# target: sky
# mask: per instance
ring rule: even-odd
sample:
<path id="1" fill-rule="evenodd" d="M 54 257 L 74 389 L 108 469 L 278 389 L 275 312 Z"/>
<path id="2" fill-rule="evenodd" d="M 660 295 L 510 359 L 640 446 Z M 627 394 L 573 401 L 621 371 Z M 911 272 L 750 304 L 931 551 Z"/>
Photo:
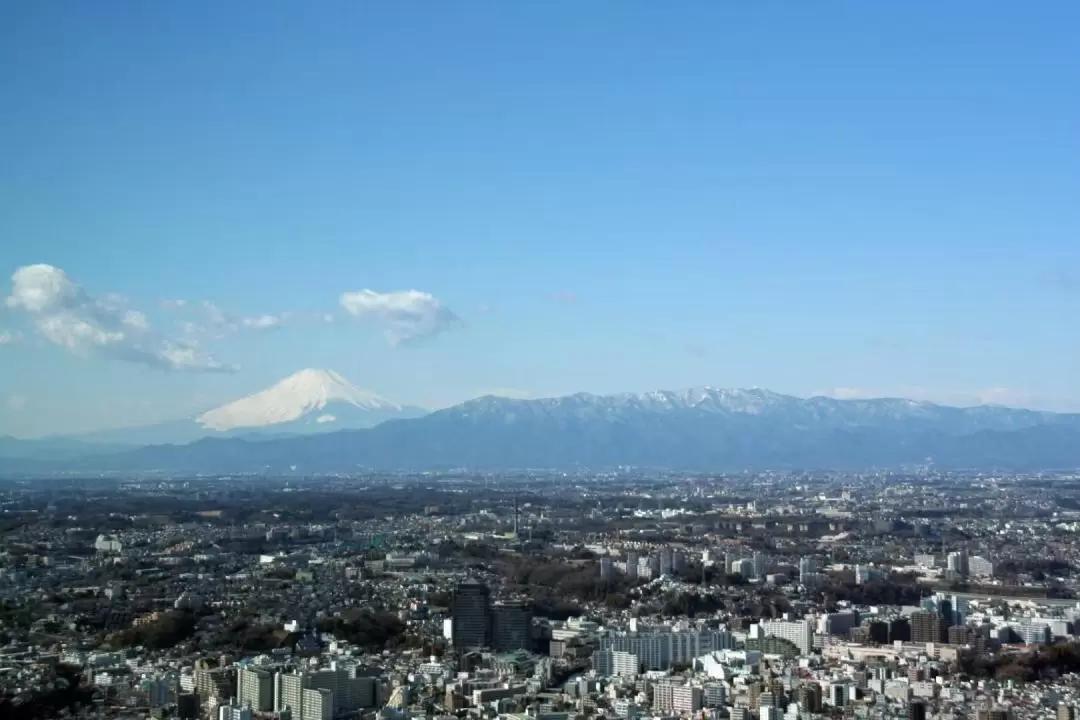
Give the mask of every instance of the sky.
<path id="1" fill-rule="evenodd" d="M 1080 44 L 1080 3 L 1048 0 L 1037 11 L 1013 2 L 679 2 L 604 1 L 393 3 L 255 1 L 159 3 L 71 1 L 3 4 L 0 18 L 0 432 L 27 438 L 183 418 L 257 390 L 304 367 L 329 368 L 395 402 L 438 408 L 489 392 L 526 397 L 693 387 L 761 387 L 797 395 L 906 396 L 954 404 L 995 403 L 1080 411 Z"/>

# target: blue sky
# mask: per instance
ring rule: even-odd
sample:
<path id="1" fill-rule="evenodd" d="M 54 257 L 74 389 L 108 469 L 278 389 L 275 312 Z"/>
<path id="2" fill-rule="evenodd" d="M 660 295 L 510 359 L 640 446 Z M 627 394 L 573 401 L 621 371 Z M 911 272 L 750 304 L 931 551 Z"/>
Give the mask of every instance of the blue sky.
<path id="1" fill-rule="evenodd" d="M 841 395 L 902 394 L 955 403 L 992 402 L 1080 410 L 1080 123 L 1078 3 L 1045 1 L 1037 10 L 1005 2 L 366 3 L 346 2 L 126 3 L 105 1 L 7 4 L 0 12 L 0 322 L 0 432 L 25 436 L 145 423 L 187 415 L 258 389 L 302 367 L 327 367 L 395 401 L 438 407 L 491 391 L 539 395 L 715 385 Z"/>

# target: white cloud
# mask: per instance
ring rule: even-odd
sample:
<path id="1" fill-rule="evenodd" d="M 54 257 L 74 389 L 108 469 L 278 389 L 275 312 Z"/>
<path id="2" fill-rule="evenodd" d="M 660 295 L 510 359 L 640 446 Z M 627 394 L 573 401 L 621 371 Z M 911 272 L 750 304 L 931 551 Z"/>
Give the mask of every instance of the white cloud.
<path id="1" fill-rule="evenodd" d="M 381 293 L 368 289 L 343 293 L 339 302 L 352 316 L 373 318 L 384 326 L 387 339 L 393 346 L 431 337 L 462 324 L 460 318 L 431 294 L 415 290 Z"/>
<path id="2" fill-rule="evenodd" d="M 278 327 L 284 321 L 284 316 L 278 316 L 266 314 L 260 316 L 243 318 L 240 323 L 245 327 L 255 329 L 268 329 Z"/>
<path id="3" fill-rule="evenodd" d="M 132 329 L 145 331 L 150 329 L 150 325 L 146 315 L 140 311 L 132 310 L 125 310 L 121 320 L 122 324 Z"/>
<path id="4" fill-rule="evenodd" d="M 95 298 L 74 282 L 62 269 L 46 264 L 19 267 L 12 276 L 12 291 L 5 301 L 7 307 L 25 312 L 40 334 L 49 342 L 81 356 L 99 355 L 167 370 L 199 372 L 219 372 L 236 370 L 233 366 L 226 365 L 200 349 L 196 342 L 172 339 L 153 332 L 146 314 L 129 307 L 127 299 L 112 293 Z"/>
<path id="5" fill-rule="evenodd" d="M 8 398 L 8 406 L 12 409 L 17 411 L 24 409 L 27 403 L 27 397 L 20 395 L 13 395 Z"/>
<path id="6" fill-rule="evenodd" d="M 21 341 L 23 335 L 18 331 L 0 331 L 0 346 L 11 345 L 15 344 Z"/>
<path id="7" fill-rule="evenodd" d="M 179 321 L 179 328 L 187 338 L 221 339 L 242 329 L 267 330 L 281 326 L 293 317 L 293 313 L 265 314 L 250 316 L 242 316 L 224 309 L 212 301 L 206 300 L 201 301 L 169 300 L 163 306 L 175 313 L 180 313 L 183 319 Z"/>

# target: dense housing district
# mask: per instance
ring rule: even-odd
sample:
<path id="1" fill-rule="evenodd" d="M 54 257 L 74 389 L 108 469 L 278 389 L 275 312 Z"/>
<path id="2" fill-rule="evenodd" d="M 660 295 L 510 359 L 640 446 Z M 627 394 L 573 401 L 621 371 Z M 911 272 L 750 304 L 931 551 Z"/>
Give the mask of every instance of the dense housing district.
<path id="1" fill-rule="evenodd" d="M 670 718 L 792 720 L 815 718 L 1072 719 L 1080 712 L 1080 477 L 1057 474 L 1021 476 L 924 472 L 871 474 L 787 473 L 704 476 L 627 470 L 607 473 L 444 473 L 315 477 L 14 477 L 0 486 L 0 717 L 226 720 L 444 719 L 555 720 Z"/>

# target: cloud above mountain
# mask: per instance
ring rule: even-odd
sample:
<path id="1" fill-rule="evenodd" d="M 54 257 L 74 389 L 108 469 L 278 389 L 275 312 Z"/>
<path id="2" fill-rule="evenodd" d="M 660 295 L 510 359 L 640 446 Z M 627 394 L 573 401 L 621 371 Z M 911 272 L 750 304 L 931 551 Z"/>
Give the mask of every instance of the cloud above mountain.
<path id="1" fill-rule="evenodd" d="M 343 293 L 340 297 L 340 305 L 353 317 L 373 319 L 383 326 L 386 338 L 393 345 L 407 344 L 434 336 L 463 324 L 459 317 L 430 293 L 414 290 L 381 293 L 368 289 Z"/>
<path id="2" fill-rule="evenodd" d="M 163 370 L 193 372 L 232 372 L 238 368 L 222 362 L 200 348 L 195 340 L 170 337 L 154 330 L 146 314 L 132 307 L 125 297 L 115 294 L 93 295 L 71 279 L 64 270 L 48 264 L 22 266 L 13 273 L 11 294 L 3 301 L 7 308 L 24 313 L 39 335 L 50 343 L 82 357 L 98 356 L 136 363 Z"/>

